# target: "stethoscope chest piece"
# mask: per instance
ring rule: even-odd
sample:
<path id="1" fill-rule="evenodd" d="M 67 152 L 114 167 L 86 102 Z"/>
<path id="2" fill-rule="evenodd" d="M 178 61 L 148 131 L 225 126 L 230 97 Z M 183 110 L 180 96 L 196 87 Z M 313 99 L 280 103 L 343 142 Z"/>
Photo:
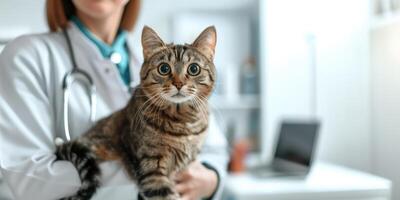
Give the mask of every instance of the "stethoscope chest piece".
<path id="1" fill-rule="evenodd" d="M 110 56 L 111 63 L 112 61 L 114 64 L 118 64 L 122 61 L 122 57 L 120 53 L 116 52 L 113 52 Z"/>

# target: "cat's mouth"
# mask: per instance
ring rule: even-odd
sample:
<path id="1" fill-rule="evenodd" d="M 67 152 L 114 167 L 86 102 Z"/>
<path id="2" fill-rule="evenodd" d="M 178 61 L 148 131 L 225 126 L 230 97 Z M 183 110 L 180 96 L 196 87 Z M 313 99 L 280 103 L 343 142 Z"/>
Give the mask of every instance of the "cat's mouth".
<path id="1" fill-rule="evenodd" d="M 187 97 L 179 92 L 177 93 L 176 94 L 171 96 L 171 97 L 176 98 L 182 98 Z"/>
<path id="2" fill-rule="evenodd" d="M 187 101 L 191 99 L 192 98 L 188 95 L 185 95 L 180 92 L 177 92 L 177 93 L 168 97 L 167 96 L 167 100 L 171 101 L 169 102 L 178 103 L 182 103 Z"/>

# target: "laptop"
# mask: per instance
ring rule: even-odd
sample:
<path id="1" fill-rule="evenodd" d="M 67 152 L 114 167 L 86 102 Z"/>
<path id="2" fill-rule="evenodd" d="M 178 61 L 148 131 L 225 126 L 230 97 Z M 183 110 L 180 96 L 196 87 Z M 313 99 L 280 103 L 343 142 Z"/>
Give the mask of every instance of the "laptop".
<path id="1" fill-rule="evenodd" d="M 278 139 L 273 159 L 271 165 L 261 165 L 251 168 L 250 171 L 255 175 L 261 177 L 288 176 L 306 176 L 310 170 L 312 165 L 315 148 L 320 125 L 318 121 L 283 121 L 281 125 Z"/>

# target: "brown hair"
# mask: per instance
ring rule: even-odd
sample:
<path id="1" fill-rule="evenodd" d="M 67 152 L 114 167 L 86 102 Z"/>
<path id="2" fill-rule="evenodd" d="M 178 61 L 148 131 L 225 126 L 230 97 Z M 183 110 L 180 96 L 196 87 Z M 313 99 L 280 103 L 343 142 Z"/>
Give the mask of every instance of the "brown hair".
<path id="1" fill-rule="evenodd" d="M 47 0 L 46 5 L 47 22 L 50 29 L 53 32 L 63 29 L 67 27 L 69 18 L 75 14 L 75 7 L 71 0 Z M 137 19 L 140 7 L 140 0 L 130 0 L 125 7 L 120 25 L 120 28 L 129 31 L 133 29 Z"/>

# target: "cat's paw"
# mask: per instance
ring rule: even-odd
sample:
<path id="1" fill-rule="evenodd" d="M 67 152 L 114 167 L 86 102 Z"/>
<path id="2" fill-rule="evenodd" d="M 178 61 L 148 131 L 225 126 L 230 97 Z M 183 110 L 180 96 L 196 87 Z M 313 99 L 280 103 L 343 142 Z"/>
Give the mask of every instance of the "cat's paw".
<path id="1" fill-rule="evenodd" d="M 177 195 L 173 194 L 175 195 L 170 195 L 161 197 L 161 196 L 147 198 L 145 197 L 140 197 L 139 200 L 180 200 L 180 196 L 176 194 Z"/>
<path id="2" fill-rule="evenodd" d="M 176 192 L 170 189 L 162 188 L 160 189 L 156 189 L 144 191 L 141 195 L 142 196 L 144 200 L 178 200 L 180 199 L 180 195 Z"/>
<path id="3" fill-rule="evenodd" d="M 161 197 L 155 197 L 147 198 L 143 198 L 143 200 L 179 200 L 181 199 L 179 195 L 167 195 L 169 196 Z"/>
<path id="4" fill-rule="evenodd" d="M 165 200 L 179 200 L 180 199 L 180 195 L 176 193 L 172 194 L 166 197 Z"/>

